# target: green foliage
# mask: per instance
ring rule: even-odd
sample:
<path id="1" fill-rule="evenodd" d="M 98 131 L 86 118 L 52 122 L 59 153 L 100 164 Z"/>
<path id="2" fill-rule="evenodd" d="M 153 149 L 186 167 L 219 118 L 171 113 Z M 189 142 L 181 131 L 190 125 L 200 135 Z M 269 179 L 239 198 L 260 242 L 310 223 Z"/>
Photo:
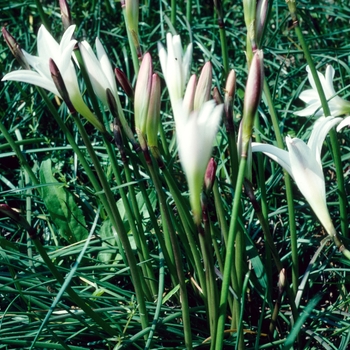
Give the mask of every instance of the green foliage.
<path id="1" fill-rule="evenodd" d="M 167 89 L 163 82 L 161 100 L 162 127 L 159 136 L 159 150 L 163 163 L 152 157 L 151 168 L 141 152 L 135 151 L 122 133 L 122 149 L 115 147 L 115 137 L 110 128 L 115 116 L 93 98 L 77 68 L 81 93 L 88 106 L 106 122 L 107 134 L 102 135 L 78 116 L 69 112 L 65 104 L 52 94 L 44 95 L 32 85 L 14 82 L 0 82 L 0 205 L 8 205 L 17 215 L 6 215 L 6 210 L 0 210 L 0 349 L 184 349 L 187 335 L 186 316 L 189 321 L 193 348 L 212 349 L 217 333 L 213 319 L 221 312 L 224 318 L 223 349 L 347 349 L 350 340 L 349 315 L 350 264 L 329 241 L 322 241 L 326 236 L 316 217 L 294 183 L 292 187 L 296 233 L 296 251 L 293 242 L 288 212 L 285 177 L 281 167 L 266 157 L 253 156 L 253 199 L 247 196 L 248 186 L 239 199 L 239 215 L 232 217 L 232 207 L 236 192 L 231 154 L 231 141 L 224 122 L 220 127 L 213 155 L 218 164 L 217 179 L 212 193 L 207 196 L 209 226 L 203 225 L 199 234 L 191 216 L 186 179 L 178 160 L 173 113 Z M 154 71 L 163 79 L 157 51 L 157 41 L 164 43 L 167 31 L 180 33 L 184 47 L 192 40 L 194 47 L 191 74 L 198 74 L 206 61 L 211 61 L 213 68 L 213 85 L 224 97 L 227 68 L 237 70 L 237 87 L 233 108 L 234 140 L 242 117 L 247 73 L 247 47 L 243 3 L 224 0 L 222 6 L 228 62 L 224 58 L 218 16 L 211 1 L 140 1 L 139 33 L 142 52 L 151 52 Z M 270 2 L 270 13 L 263 40 L 265 74 L 272 101 L 264 94 L 258 110 L 259 125 L 255 126 L 253 140 L 277 145 L 276 129 L 271 117 L 271 104 L 276 111 L 278 130 L 283 138 L 287 135 L 308 139 L 315 119 L 296 117 L 293 113 L 305 106 L 298 96 L 309 86 L 305 69 L 307 63 L 285 1 Z M 300 27 L 317 69 L 323 73 L 328 63 L 335 67 L 334 88 L 342 98 L 350 99 L 349 36 L 349 7 L 347 1 L 322 1 L 297 1 Z M 70 1 L 72 18 L 77 27 L 75 34 L 77 41 L 85 39 L 93 46 L 96 35 L 100 38 L 113 66 L 125 72 L 134 87 L 137 77 L 136 68 L 126 31 L 120 1 Z M 45 21 L 51 34 L 58 40 L 62 37 L 63 30 L 57 1 L 0 1 L 1 21 L 27 52 L 35 54 L 38 28 Z M 328 137 L 323 147 L 322 162 L 326 181 L 327 203 L 336 229 L 340 233 L 342 224 L 333 151 Z M 240 242 L 232 257 L 234 275 L 230 275 L 227 309 L 220 311 L 218 305 L 224 272 L 228 232 L 232 220 L 237 220 L 236 234 Z M 349 162 L 350 154 L 349 132 L 345 130 L 336 136 L 340 144 L 340 158 L 344 175 L 346 202 L 350 202 Z M 2 75 L 20 68 L 3 39 L 0 43 L 0 70 Z M 125 117 L 132 129 L 134 101 L 119 87 L 118 92 Z M 280 293 L 278 286 L 281 267 L 285 269 L 291 293 L 296 288 L 297 294 Z M 292 250 L 296 253 L 299 267 L 296 283 L 292 282 L 294 264 Z M 264 234 L 265 228 L 272 234 L 274 250 Z M 292 318 L 292 300 L 296 300 L 298 317 Z M 45 324 L 45 317 L 55 301 L 57 305 Z M 44 326 L 38 339 L 34 342 L 39 326 Z M 90 232 L 92 236 L 88 246 L 83 246 Z M 77 263 L 80 252 L 86 248 L 83 258 Z M 350 241 L 343 236 L 344 245 L 350 247 Z M 276 251 L 280 265 L 273 259 Z M 263 217 L 257 216 L 261 205 Z"/>
<path id="2" fill-rule="evenodd" d="M 87 238 L 88 232 L 86 226 L 85 218 L 82 211 L 78 206 L 73 195 L 66 189 L 64 184 L 57 181 L 52 174 L 51 161 L 50 159 L 42 162 L 40 168 L 40 180 L 42 185 L 44 185 L 41 189 L 41 196 L 53 222 L 56 225 L 59 235 L 65 239 L 71 244 L 84 239 Z"/>

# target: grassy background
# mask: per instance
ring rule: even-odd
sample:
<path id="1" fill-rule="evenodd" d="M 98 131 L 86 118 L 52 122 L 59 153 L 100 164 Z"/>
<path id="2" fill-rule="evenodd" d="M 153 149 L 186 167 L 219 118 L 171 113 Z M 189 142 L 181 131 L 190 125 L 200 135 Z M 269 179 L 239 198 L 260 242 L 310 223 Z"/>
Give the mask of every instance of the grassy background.
<path id="1" fill-rule="evenodd" d="M 129 349 L 143 349 L 144 345 L 133 287 L 115 241 L 102 240 L 103 219 L 93 226 L 98 204 L 85 174 L 43 101 L 33 86 L 13 82 L 0 85 L 0 120 L 15 140 L 22 140 L 27 160 L 36 173 L 43 160 L 51 159 L 54 176 L 74 195 L 89 228 L 93 227 L 96 234 L 88 247 L 71 283 L 82 299 L 93 303 L 95 312 L 99 314 L 117 330 L 118 335 L 112 338 L 92 323 L 84 313 L 77 309 L 68 295 L 64 293 L 34 348 L 75 349 L 111 349 L 116 345 Z M 60 285 L 34 249 L 29 257 L 25 230 L 13 221 L 0 214 L 1 235 L 0 240 L 0 349 L 29 348 L 40 325 L 60 289 Z M 302 349 L 347 349 L 350 337 L 348 302 L 349 263 L 330 245 L 322 251 L 305 285 L 301 284 L 303 295 L 300 312 L 304 310 L 305 319 L 300 344 Z M 284 1 L 274 1 L 264 40 L 265 72 L 278 114 L 282 133 L 308 138 L 312 118 L 298 118 L 292 113 L 304 105 L 296 98 L 308 84 L 305 69 L 306 63 Z M 298 1 L 301 26 L 318 69 L 323 72 L 328 63 L 336 69 L 335 88 L 344 99 L 349 97 L 350 70 L 349 61 L 350 36 L 349 31 L 350 9 L 348 1 Z M 28 197 L 31 210 L 29 216 L 52 260 L 64 277 L 71 270 L 84 243 L 69 244 L 59 236 L 51 221 L 42 199 L 26 185 L 25 175 L 5 138 L 0 134 L 0 201 L 28 216 Z M 246 290 L 243 323 L 247 348 L 272 349 L 281 348 L 291 329 L 288 299 L 283 298 L 278 320 L 278 330 L 273 343 L 266 335 L 277 291 L 277 269 L 273 267 L 273 282 L 265 291 L 259 279 L 259 268 L 264 268 L 265 250 L 261 228 L 254 215 L 254 209 L 249 201 L 244 200 L 245 227 L 261 260 L 253 261 L 254 272 Z M 135 80 L 120 3 L 109 1 L 77 1 L 71 3 L 72 16 L 77 26 L 76 39 L 87 39 L 92 45 L 96 36 L 100 37 L 113 64 L 125 71 L 131 82 Z M 187 24 L 184 16 L 186 3 L 179 0 L 176 27 L 184 43 L 194 42 L 192 73 L 198 73 L 204 62 L 210 60 L 213 65 L 213 84 L 223 93 L 225 75 L 223 70 L 217 19 L 211 1 L 192 1 L 192 20 Z M 247 71 L 245 53 L 246 33 L 242 2 L 223 1 L 230 68 L 237 71 L 237 91 L 235 103 L 236 126 L 241 116 Z M 290 246 L 287 210 L 281 168 L 265 159 L 269 222 L 283 265 L 290 272 Z M 35 1 L 0 1 L 1 25 L 6 27 L 28 53 L 36 53 L 36 34 L 42 22 Z M 157 41 L 163 41 L 169 28 L 170 4 L 166 1 L 140 1 L 140 34 L 142 50 L 151 52 L 155 71 L 161 72 L 157 54 Z M 165 274 L 165 299 L 161 311 L 161 318 L 150 349 L 183 349 L 183 332 L 178 297 L 166 269 Z M 301 277 L 300 282 L 325 233 L 305 201 L 295 187 L 295 204 Z M 194 347 L 207 348 L 201 343 L 209 336 L 205 311 L 195 288 L 188 282 Z M 326 147 L 323 158 L 327 183 L 327 200 L 336 229 L 340 227 L 333 162 Z M 60 39 L 62 32 L 58 1 L 41 1 L 54 37 Z M 155 274 L 161 276 L 161 258 L 147 213 L 143 219 Z M 91 127 L 86 126 L 111 185 L 115 185 L 109 161 L 100 137 Z M 271 143 L 276 139 L 266 106 L 263 101 L 259 110 L 263 141 Z M 2 40 L 0 46 L 1 75 L 20 68 Z M 162 121 L 170 140 L 174 126 L 167 93 L 164 86 L 162 97 Z M 349 132 L 339 134 L 346 185 L 349 194 Z M 219 163 L 220 180 L 229 218 L 233 190 L 227 185 L 224 172 Z M 55 101 L 58 111 L 68 127 L 77 135 L 77 131 L 65 105 Z M 121 94 L 127 118 L 132 122 L 132 102 Z M 215 154 L 218 159 L 225 151 L 225 136 L 222 129 L 219 134 L 223 141 Z M 304 308 L 318 294 L 321 299 L 313 309 Z M 187 195 L 183 175 L 179 171 L 179 188 Z M 231 349 L 235 342 L 234 336 L 226 340 L 226 347 Z M 151 316 L 155 311 L 155 304 L 148 301 L 147 306 Z M 178 171 L 179 167 L 174 158 L 173 170 Z M 148 189 L 151 199 L 154 194 L 152 186 Z M 116 200 L 120 202 L 119 192 L 115 191 Z M 300 330 L 293 328 L 292 336 Z M 159 215 L 155 199 L 155 213 Z"/>

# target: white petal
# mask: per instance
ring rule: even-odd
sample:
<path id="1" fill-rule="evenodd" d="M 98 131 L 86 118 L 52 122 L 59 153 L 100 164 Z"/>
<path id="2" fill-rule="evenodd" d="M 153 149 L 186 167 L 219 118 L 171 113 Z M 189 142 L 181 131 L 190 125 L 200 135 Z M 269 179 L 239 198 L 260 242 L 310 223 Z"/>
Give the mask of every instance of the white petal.
<path id="1" fill-rule="evenodd" d="M 43 88 L 51 92 L 52 92 L 58 96 L 60 96 L 52 80 L 53 79 L 47 79 L 36 72 L 28 70 L 16 70 L 18 71 L 11 72 L 5 75 L 2 79 L 2 81 L 9 80 L 22 82 L 35 85 Z"/>
<path id="2" fill-rule="evenodd" d="M 68 27 L 64 33 L 61 40 L 60 45 L 61 48 L 65 48 L 69 43 L 72 39 L 74 31 L 75 31 L 76 25 L 72 25 Z"/>
<path id="3" fill-rule="evenodd" d="M 107 80 L 108 80 L 111 91 L 114 95 L 117 95 L 117 88 L 116 81 L 112 66 L 104 49 L 98 37 L 97 37 L 95 42 L 96 46 L 97 56 L 101 67 Z"/>
<path id="4" fill-rule="evenodd" d="M 60 46 L 52 36 L 43 25 L 41 25 L 38 32 L 37 39 L 38 56 L 44 60 L 46 60 L 48 65 L 48 63 L 50 58 L 54 58 L 60 51 Z"/>
<path id="5" fill-rule="evenodd" d="M 337 124 L 342 120 L 341 118 L 327 117 L 320 117 L 315 123 L 308 142 L 308 147 L 311 151 L 312 156 L 318 163 L 320 168 L 322 168 L 321 160 L 320 156 L 323 143 L 326 136 L 330 129 Z"/>
<path id="6" fill-rule="evenodd" d="M 336 131 L 337 129 L 337 133 L 338 132 L 343 128 L 346 126 L 350 126 L 350 117 L 346 117 L 337 127 Z"/>
<path id="7" fill-rule="evenodd" d="M 272 145 L 265 144 L 259 143 L 254 143 L 253 141 L 252 146 L 252 152 L 262 152 L 268 156 L 279 164 L 293 177 L 292 171 L 290 163 L 289 154 L 288 152 L 277 147 Z"/>
<path id="8" fill-rule="evenodd" d="M 311 149 L 301 140 L 297 138 L 292 139 L 288 137 L 286 139 L 287 146 L 289 150 L 290 161 L 294 179 L 299 189 L 329 234 L 333 226 L 326 203 L 325 183 L 323 171 L 316 159 L 313 156 Z"/>

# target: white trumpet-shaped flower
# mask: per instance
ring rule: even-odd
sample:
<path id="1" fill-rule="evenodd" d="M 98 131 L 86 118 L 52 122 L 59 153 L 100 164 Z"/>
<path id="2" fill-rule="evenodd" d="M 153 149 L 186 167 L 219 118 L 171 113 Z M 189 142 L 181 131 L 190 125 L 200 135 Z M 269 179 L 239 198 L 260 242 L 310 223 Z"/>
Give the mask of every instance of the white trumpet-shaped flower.
<path id="1" fill-rule="evenodd" d="M 271 145 L 256 143 L 252 143 L 252 152 L 262 152 L 281 165 L 291 176 L 295 181 L 299 189 L 330 236 L 335 236 L 336 232 L 328 211 L 326 201 L 325 182 L 321 160 L 320 156 L 322 145 L 326 136 L 330 129 L 341 121 L 341 118 L 327 117 L 321 117 L 316 122 L 313 129 L 307 144 L 299 138 L 292 138 L 287 135 L 286 142 L 289 151 L 283 150 Z"/>
<path id="2" fill-rule="evenodd" d="M 158 52 L 162 70 L 168 89 L 172 106 L 182 98 L 184 94 L 186 81 L 189 75 L 192 58 L 192 42 L 188 45 L 185 54 L 183 50 L 180 36 L 168 33 L 166 38 L 167 40 L 167 51 L 161 43 L 158 43 Z"/>
<path id="3" fill-rule="evenodd" d="M 213 99 L 204 103 L 199 110 L 190 112 L 187 106 L 185 106 L 181 100 L 175 106 L 175 114 L 180 113 L 183 117 L 176 120 L 176 131 L 179 157 L 186 176 L 189 188 L 191 207 L 194 215 L 194 219 L 197 224 L 200 222 L 201 214 L 200 195 L 203 185 L 205 172 L 212 152 L 213 144 L 218 128 L 220 122 L 223 109 L 223 105 L 217 105 Z"/>
<path id="4" fill-rule="evenodd" d="M 335 72 L 332 66 L 328 65 L 325 72 L 325 75 L 319 72 L 318 73 L 319 78 L 327 100 L 331 115 L 332 116 L 339 116 L 350 112 L 350 102 L 345 100 L 340 97 L 336 95 L 333 84 L 333 80 Z M 312 88 L 304 91 L 300 94 L 299 98 L 305 102 L 308 106 L 306 108 L 296 112 L 293 114 L 300 116 L 312 116 L 310 115 L 320 116 L 324 115 L 319 96 L 315 83 L 314 79 L 310 70 L 309 66 L 307 66 L 306 69 L 308 73 L 308 77 L 310 84 Z"/>
<path id="5" fill-rule="evenodd" d="M 43 88 L 61 97 L 56 87 L 52 78 L 49 65 L 50 59 L 53 59 L 59 70 L 68 93 L 71 102 L 75 109 L 96 127 L 102 131 L 104 128 L 93 113 L 92 113 L 83 100 L 78 84 L 76 73 L 71 58 L 72 52 L 77 41 L 71 39 L 75 29 L 75 25 L 70 26 L 65 32 L 59 45 L 56 41 L 43 25 L 39 29 L 37 37 L 37 42 L 38 56 L 32 55 L 22 50 L 28 63 L 35 70 L 19 70 L 6 74 L 2 79 L 2 81 L 10 80 L 23 82 L 35 85 Z"/>

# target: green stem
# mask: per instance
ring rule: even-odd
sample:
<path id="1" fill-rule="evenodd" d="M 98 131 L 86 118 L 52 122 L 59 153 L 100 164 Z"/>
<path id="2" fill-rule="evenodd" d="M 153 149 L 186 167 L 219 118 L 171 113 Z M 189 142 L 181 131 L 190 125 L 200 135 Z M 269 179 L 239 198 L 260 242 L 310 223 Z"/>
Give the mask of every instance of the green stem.
<path id="1" fill-rule="evenodd" d="M 299 260 L 297 244 L 297 237 L 295 215 L 293 196 L 292 184 L 291 179 L 288 173 L 284 169 L 284 178 L 286 190 L 286 196 L 288 209 L 289 223 L 290 237 L 291 243 L 292 265 L 292 282 L 294 295 L 296 295 L 298 286 L 299 274 Z M 266 78 L 264 81 L 264 94 L 268 105 L 271 118 L 272 121 L 278 148 L 284 149 L 283 141 L 279 126 L 277 114 L 274 105 L 271 95 L 269 87 Z"/>
<path id="2" fill-rule="evenodd" d="M 48 20 L 47 16 L 44 11 L 42 5 L 42 4 L 40 0 L 35 0 L 36 7 L 39 13 L 39 15 L 43 24 L 48 31 L 50 32 L 51 30 L 51 26 Z"/>
<path id="3" fill-rule="evenodd" d="M 173 26 L 174 27 L 175 27 L 176 17 L 176 0 L 171 0 L 171 22 Z"/>
<path id="4" fill-rule="evenodd" d="M 192 349 L 192 335 L 190 319 L 189 306 L 186 285 L 182 260 L 179 244 L 177 240 L 177 236 L 174 230 L 173 226 L 166 203 L 166 199 L 163 190 L 158 174 L 156 173 L 152 164 L 148 163 L 149 172 L 153 181 L 159 200 L 159 205 L 163 208 L 162 213 L 165 217 L 166 223 L 170 238 L 172 248 L 174 253 L 175 263 L 180 289 L 180 296 L 182 313 L 184 332 L 185 343 L 186 349 Z"/>
<path id="5" fill-rule="evenodd" d="M 223 348 L 223 337 L 225 328 L 226 310 L 231 272 L 234 259 L 234 248 L 238 226 L 238 218 L 241 202 L 242 187 L 245 174 L 245 170 L 247 161 L 246 157 L 242 157 L 240 162 L 237 181 L 235 189 L 235 195 L 231 215 L 231 219 L 228 238 L 223 276 L 223 280 L 220 298 L 218 323 L 217 330 L 217 335 L 215 349 L 220 350 Z M 236 314 L 232 317 L 237 317 L 236 315 L 240 316 L 240 306 L 237 302 L 237 307 L 235 310 Z M 235 291 L 239 301 L 241 297 L 236 287 Z"/>
<path id="6" fill-rule="evenodd" d="M 80 133 L 86 146 L 103 189 L 107 199 L 108 204 L 111 214 L 110 218 L 114 227 L 118 233 L 118 236 L 123 246 L 126 257 L 127 258 L 134 287 L 139 308 L 141 323 L 143 329 L 148 326 L 148 315 L 144 297 L 144 292 L 142 287 L 141 276 L 134 253 L 133 253 L 127 233 L 124 226 L 113 195 L 103 170 L 87 134 L 79 118 L 73 115 L 75 121 L 78 127 Z"/>

